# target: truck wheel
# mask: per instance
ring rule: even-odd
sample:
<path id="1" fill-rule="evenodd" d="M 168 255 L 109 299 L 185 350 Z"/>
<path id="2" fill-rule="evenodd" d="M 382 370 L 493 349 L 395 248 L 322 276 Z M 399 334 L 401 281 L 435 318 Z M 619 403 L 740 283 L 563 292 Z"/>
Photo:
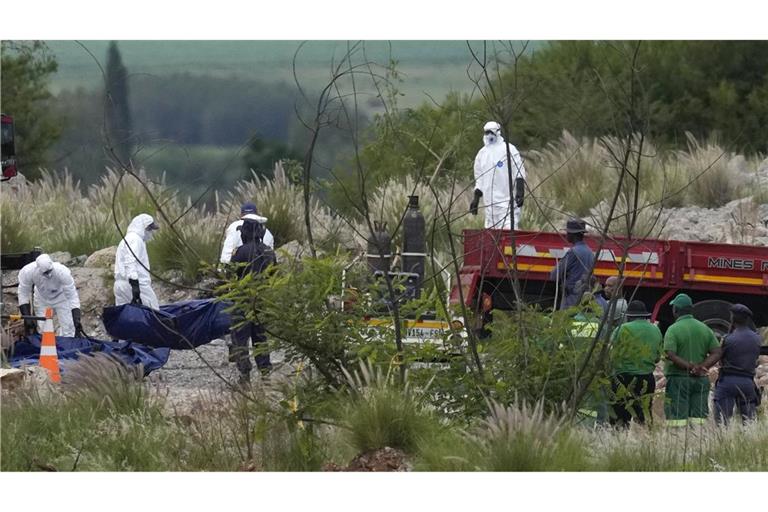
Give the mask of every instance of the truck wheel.
<path id="1" fill-rule="evenodd" d="M 719 300 L 706 300 L 694 304 L 693 308 L 694 316 L 712 329 L 718 337 L 722 337 L 729 333 L 731 327 L 730 318 L 730 308 L 732 304 L 730 302 Z"/>

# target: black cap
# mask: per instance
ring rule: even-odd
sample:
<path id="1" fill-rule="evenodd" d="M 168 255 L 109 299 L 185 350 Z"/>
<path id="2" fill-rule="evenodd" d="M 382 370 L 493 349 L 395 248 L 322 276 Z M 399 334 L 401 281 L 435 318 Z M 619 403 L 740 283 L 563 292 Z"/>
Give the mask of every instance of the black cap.
<path id="1" fill-rule="evenodd" d="M 735 314 L 740 315 L 751 317 L 753 316 L 752 311 L 746 306 L 742 304 L 733 304 L 730 308 L 730 312 Z"/>
<path id="2" fill-rule="evenodd" d="M 630 302 L 630 303 L 625 313 L 627 317 L 650 317 L 651 315 L 647 310 L 645 305 L 642 301 L 638 300 L 634 300 Z"/>
<path id="3" fill-rule="evenodd" d="M 586 233 L 586 224 L 584 220 L 573 218 L 575 219 L 569 219 L 566 224 L 566 233 Z"/>
<path id="4" fill-rule="evenodd" d="M 255 203 L 249 201 L 244 203 L 241 206 L 241 215 L 250 214 L 255 214 L 257 213 L 257 209 Z"/>

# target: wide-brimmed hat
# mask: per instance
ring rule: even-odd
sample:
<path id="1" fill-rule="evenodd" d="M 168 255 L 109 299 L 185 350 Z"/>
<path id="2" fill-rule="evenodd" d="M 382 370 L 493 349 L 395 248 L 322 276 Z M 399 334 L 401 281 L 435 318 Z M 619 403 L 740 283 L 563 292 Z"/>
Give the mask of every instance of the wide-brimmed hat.
<path id="1" fill-rule="evenodd" d="M 630 302 L 630 303 L 626 311 L 626 317 L 649 317 L 652 315 L 647 310 L 645 305 L 642 301 L 638 300 L 634 300 Z"/>
<path id="2" fill-rule="evenodd" d="M 566 224 L 566 233 L 586 233 L 586 224 L 584 220 L 578 219 L 569 219 Z"/>

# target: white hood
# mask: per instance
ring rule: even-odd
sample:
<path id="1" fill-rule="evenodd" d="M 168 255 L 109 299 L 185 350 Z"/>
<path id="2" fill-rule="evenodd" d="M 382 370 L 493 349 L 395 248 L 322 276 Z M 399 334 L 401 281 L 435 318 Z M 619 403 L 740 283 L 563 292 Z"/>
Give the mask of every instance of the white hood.
<path id="1" fill-rule="evenodd" d="M 135 233 L 139 235 L 143 238 L 146 231 L 147 227 L 154 223 L 153 217 L 148 214 L 140 214 L 132 219 L 127 229 L 127 233 Z"/>

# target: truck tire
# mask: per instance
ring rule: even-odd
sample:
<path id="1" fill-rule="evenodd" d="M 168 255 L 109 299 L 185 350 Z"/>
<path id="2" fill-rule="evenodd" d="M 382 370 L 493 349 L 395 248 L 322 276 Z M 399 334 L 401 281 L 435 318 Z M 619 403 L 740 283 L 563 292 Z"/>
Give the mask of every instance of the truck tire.
<path id="1" fill-rule="evenodd" d="M 720 339 L 729 333 L 731 327 L 730 318 L 730 311 L 731 303 L 723 300 L 706 300 L 696 303 L 693 307 L 694 317 L 701 321 L 710 327 Z"/>

